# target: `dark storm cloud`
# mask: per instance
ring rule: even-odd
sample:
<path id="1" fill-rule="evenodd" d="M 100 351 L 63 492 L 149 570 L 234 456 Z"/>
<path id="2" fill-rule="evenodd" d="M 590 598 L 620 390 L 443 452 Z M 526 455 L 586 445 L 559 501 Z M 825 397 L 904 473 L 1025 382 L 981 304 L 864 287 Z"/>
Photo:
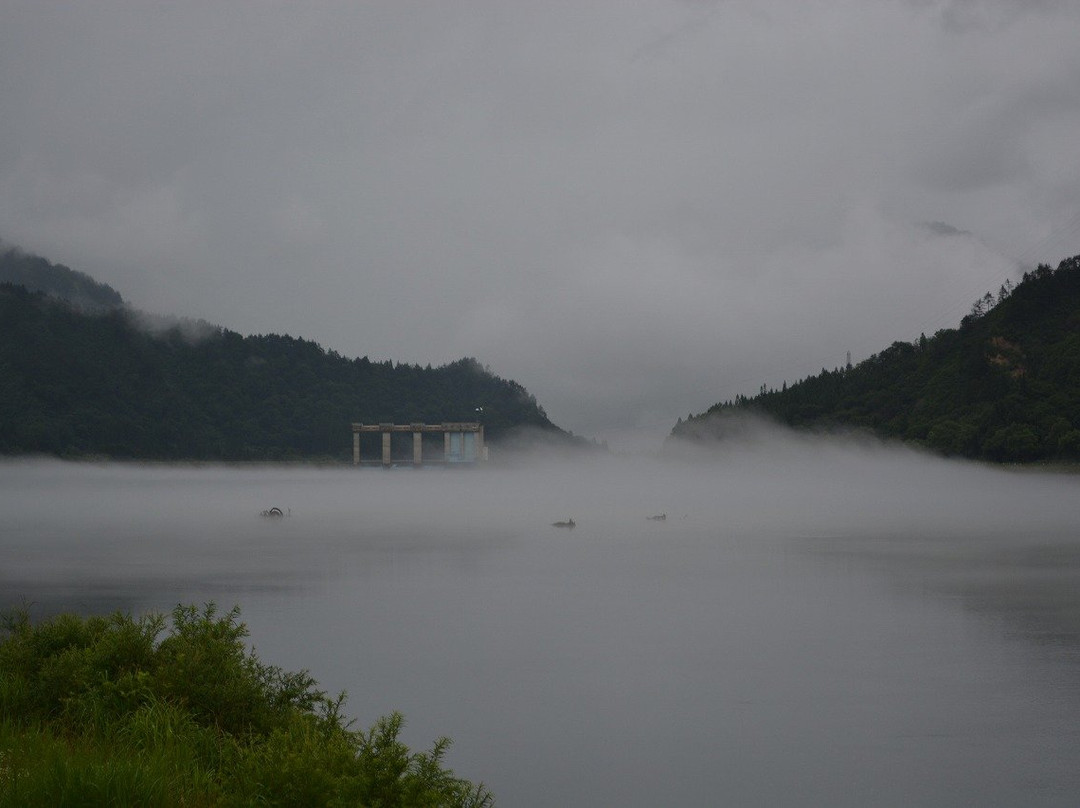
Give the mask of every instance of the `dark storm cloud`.
<path id="1" fill-rule="evenodd" d="M 436 363 L 471 354 L 533 390 L 557 423 L 590 434 L 640 425 L 658 429 L 715 401 L 843 363 L 943 323 L 943 300 L 960 310 L 1017 271 L 1017 258 L 1052 261 L 1079 251 L 1080 163 L 1073 141 L 1080 122 L 1080 10 L 1073 3 L 730 0 L 716 3 L 647 2 L 628 9 L 610 2 L 524 4 L 318 3 L 297 7 L 257 4 L 7 3 L 0 17 L 0 237 L 96 275 L 143 309 L 210 320 L 244 332 L 282 331 L 311 338 L 346 354 Z M 939 220 L 973 235 L 943 240 L 918 223 Z"/>

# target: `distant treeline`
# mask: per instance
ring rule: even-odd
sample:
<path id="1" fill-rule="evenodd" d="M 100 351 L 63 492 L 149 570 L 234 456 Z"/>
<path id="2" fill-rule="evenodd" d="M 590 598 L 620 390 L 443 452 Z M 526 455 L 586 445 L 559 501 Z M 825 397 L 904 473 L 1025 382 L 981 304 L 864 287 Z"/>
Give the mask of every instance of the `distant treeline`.
<path id="1" fill-rule="evenodd" d="M 471 357 L 437 368 L 346 358 L 311 341 L 278 335 L 247 336 L 201 322 L 148 323 L 145 318 L 120 306 L 88 312 L 17 285 L 0 284 L 0 454 L 41 453 L 67 457 L 100 456 L 137 459 L 253 460 L 330 458 L 343 461 L 351 457 L 351 423 L 482 421 L 488 438 L 495 440 L 523 427 L 535 428 L 558 442 L 572 443 L 574 439 L 553 425 L 537 402 L 520 384 L 496 376 Z"/>
<path id="2" fill-rule="evenodd" d="M 979 299 L 957 329 L 947 329 L 911 342 L 898 342 L 854 366 L 829 370 L 777 390 L 764 388 L 756 395 L 714 405 L 707 412 L 676 424 L 673 436 L 702 440 L 715 438 L 724 432 L 723 415 L 753 412 L 797 428 L 868 430 L 882 437 L 927 447 L 943 454 L 1002 462 L 1079 461 L 1080 453 L 1080 256 L 1062 261 L 1056 270 L 1045 264 L 1026 274 L 1018 285 L 1007 284 Z"/>
<path id="3" fill-rule="evenodd" d="M 110 286 L 98 282 L 88 275 L 58 264 L 54 264 L 42 257 L 26 253 L 14 247 L 8 247 L 0 242 L 0 283 L 10 283 L 24 286 L 31 291 L 40 291 L 51 297 L 65 300 L 78 308 L 86 310 L 104 310 L 124 305 L 120 294 Z"/>

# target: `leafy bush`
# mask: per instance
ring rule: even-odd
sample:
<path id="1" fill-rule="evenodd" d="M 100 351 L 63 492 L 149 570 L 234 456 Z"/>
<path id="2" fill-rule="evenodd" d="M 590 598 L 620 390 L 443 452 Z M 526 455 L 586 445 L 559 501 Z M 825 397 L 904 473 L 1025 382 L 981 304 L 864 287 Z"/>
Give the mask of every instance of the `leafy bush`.
<path id="1" fill-rule="evenodd" d="M 341 714 L 345 694 L 329 699 L 306 672 L 290 673 L 261 662 L 245 645 L 247 630 L 236 608 L 221 616 L 211 603 L 201 611 L 193 606 L 177 606 L 168 622 L 162 615 L 81 618 L 65 614 L 34 626 L 24 610 L 3 615 L 0 630 L 0 808 L 9 805 L 242 805 L 489 806 L 494 800 L 484 787 L 458 778 L 442 764 L 449 740 L 439 738 L 429 752 L 412 753 L 398 738 L 404 720 L 398 712 L 381 719 L 367 732 L 352 730 Z"/>

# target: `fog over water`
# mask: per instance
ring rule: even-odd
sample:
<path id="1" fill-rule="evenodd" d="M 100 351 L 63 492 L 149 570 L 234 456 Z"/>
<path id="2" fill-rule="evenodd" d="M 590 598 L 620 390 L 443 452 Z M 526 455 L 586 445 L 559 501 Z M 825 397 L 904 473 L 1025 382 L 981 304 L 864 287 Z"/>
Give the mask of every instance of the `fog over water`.
<path id="1" fill-rule="evenodd" d="M 380 469 L 73 464 L 42 460 L 0 463 L 0 606 L 30 605 L 32 613 L 169 610 L 178 603 L 239 604 L 260 658 L 288 669 L 308 668 L 327 691 L 348 690 L 347 712 L 363 727 L 395 708 L 406 714 L 405 742 L 421 748 L 443 733 L 455 739 L 448 761 L 459 775 L 488 784 L 501 806 L 600 805 L 1070 805 L 1080 793 L 1080 476 L 984 467 L 944 461 L 877 444 L 765 435 L 719 452 L 660 457 L 600 457 L 577 462 L 523 458 L 482 469 Z M 287 519 L 267 520 L 258 513 L 273 506 L 292 510 Z M 551 526 L 573 517 L 573 531 Z"/>

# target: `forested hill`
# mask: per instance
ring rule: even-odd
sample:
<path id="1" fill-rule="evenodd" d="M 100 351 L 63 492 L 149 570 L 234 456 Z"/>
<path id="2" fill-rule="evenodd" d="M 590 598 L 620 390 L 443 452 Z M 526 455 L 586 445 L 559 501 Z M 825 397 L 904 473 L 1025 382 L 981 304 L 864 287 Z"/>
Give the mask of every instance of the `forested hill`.
<path id="1" fill-rule="evenodd" d="M 480 407 L 487 438 L 495 441 L 520 427 L 533 427 L 560 443 L 575 440 L 552 424 L 536 401 L 521 385 L 495 376 L 471 358 L 436 368 L 345 358 L 310 341 L 274 335 L 244 337 L 223 328 L 187 321 L 151 325 L 124 307 L 89 313 L 20 286 L 0 284 L 0 454 L 44 453 L 70 457 L 99 456 L 146 459 L 352 459 L 351 423 L 476 421 Z"/>
<path id="2" fill-rule="evenodd" d="M 864 428 L 884 437 L 924 446 L 948 455 L 1007 462 L 1080 461 L 1080 256 L 1063 261 L 1056 270 L 1042 264 L 1014 287 L 1008 285 L 978 301 L 957 329 L 942 330 L 930 338 L 922 336 L 913 343 L 899 342 L 855 366 L 821 373 L 779 390 L 762 390 L 757 396 L 726 402 L 675 426 L 673 436 L 700 440 L 715 439 L 725 432 L 728 413 L 756 412 L 796 428 Z"/>
<path id="3" fill-rule="evenodd" d="M 105 310 L 123 305 L 122 296 L 111 287 L 98 282 L 88 275 L 58 264 L 54 264 L 46 259 L 0 243 L 0 283 L 10 283 L 24 286 L 32 291 L 40 291 L 52 297 L 65 300 L 80 309 L 91 311 Z"/>

